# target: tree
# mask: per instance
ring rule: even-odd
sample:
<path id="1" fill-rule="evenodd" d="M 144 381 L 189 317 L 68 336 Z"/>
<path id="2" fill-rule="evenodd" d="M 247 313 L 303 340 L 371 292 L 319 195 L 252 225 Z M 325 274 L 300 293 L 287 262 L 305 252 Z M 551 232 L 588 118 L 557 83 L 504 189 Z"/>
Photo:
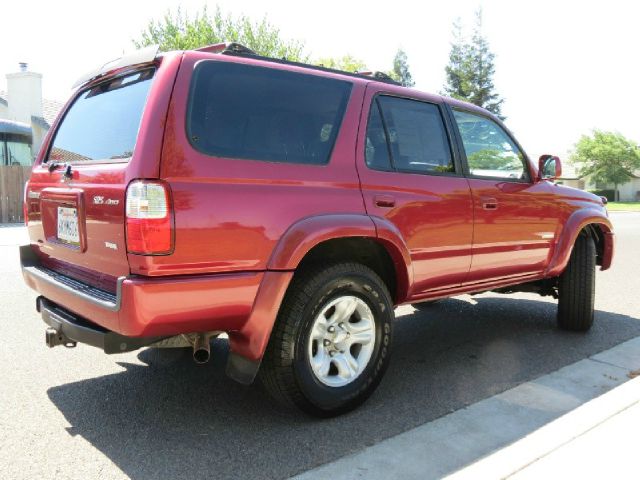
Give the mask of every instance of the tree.
<path id="1" fill-rule="evenodd" d="M 193 49 L 216 43 L 229 42 L 238 42 L 253 50 L 260 55 L 296 61 L 306 61 L 309 55 L 304 52 L 304 43 L 296 40 L 288 40 L 281 38 L 279 29 L 267 21 L 266 17 L 259 22 L 255 22 L 245 15 L 235 17 L 223 14 L 218 6 L 211 16 L 205 6 L 202 11 L 198 13 L 191 19 L 178 8 L 175 13 L 168 11 L 161 20 L 151 20 L 138 39 L 133 40 L 134 45 L 138 48 L 150 45 L 159 44 L 161 51 Z"/>
<path id="2" fill-rule="evenodd" d="M 350 72 L 359 72 L 368 70 L 366 64 L 361 60 L 348 54 L 339 58 L 327 57 L 318 59 L 315 63 L 320 66 Z"/>
<path id="3" fill-rule="evenodd" d="M 635 171 L 640 169 L 640 147 L 636 144 L 619 133 L 594 130 L 592 136 L 583 135 L 575 145 L 575 149 L 571 156 L 571 160 L 579 165 L 579 173 L 583 176 L 587 176 L 596 183 L 614 184 L 615 197 L 618 198 L 618 185 L 628 182 L 633 176 Z"/>
<path id="4" fill-rule="evenodd" d="M 464 37 L 459 18 L 453 23 L 453 39 L 449 59 L 449 64 L 445 67 L 446 77 L 446 82 L 443 88 L 443 94 L 469 102 L 487 109 L 499 117 L 504 118 L 501 113 L 501 108 L 504 101 L 495 91 L 495 87 L 493 83 L 493 76 L 495 72 L 494 60 L 495 56 L 490 50 L 488 42 L 482 33 L 482 10 L 478 9 L 476 13 L 476 20 L 470 42 Z"/>
<path id="5" fill-rule="evenodd" d="M 413 87 L 415 83 L 409 70 L 406 53 L 402 49 L 398 49 L 394 58 L 393 65 L 393 70 L 389 72 L 389 76 L 400 83 L 402 85 L 406 87 Z"/>
<path id="6" fill-rule="evenodd" d="M 452 31 L 453 39 L 449 56 L 449 63 L 445 68 L 446 78 L 446 82 L 443 88 L 443 93 L 448 96 L 459 99 L 467 100 L 471 94 L 470 74 L 468 64 L 470 56 L 469 51 L 469 44 L 465 42 L 462 30 L 460 18 L 454 20 Z"/>

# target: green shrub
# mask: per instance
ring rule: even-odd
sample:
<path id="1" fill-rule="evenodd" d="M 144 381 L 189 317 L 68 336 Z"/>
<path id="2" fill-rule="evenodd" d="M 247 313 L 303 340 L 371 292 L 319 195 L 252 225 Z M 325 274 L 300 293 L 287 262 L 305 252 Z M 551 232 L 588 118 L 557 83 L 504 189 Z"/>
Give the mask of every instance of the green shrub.
<path id="1" fill-rule="evenodd" d="M 590 193 L 592 193 L 596 195 L 606 197 L 608 201 L 612 202 L 615 201 L 615 190 L 611 189 L 603 189 L 601 190 L 590 190 Z"/>

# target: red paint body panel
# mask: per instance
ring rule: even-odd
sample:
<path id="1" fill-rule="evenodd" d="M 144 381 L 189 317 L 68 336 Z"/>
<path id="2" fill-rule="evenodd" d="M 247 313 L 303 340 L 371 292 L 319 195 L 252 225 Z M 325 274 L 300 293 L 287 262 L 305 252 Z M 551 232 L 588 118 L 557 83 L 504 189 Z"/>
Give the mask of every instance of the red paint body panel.
<path id="1" fill-rule="evenodd" d="M 122 289 L 122 309 L 119 316 L 120 322 L 119 332 L 128 336 L 169 336 L 187 332 L 198 332 L 215 330 L 230 331 L 241 329 L 248 318 L 264 272 L 162 278 L 143 278 L 135 277 L 124 281 Z"/>
<path id="2" fill-rule="evenodd" d="M 600 269 L 605 270 L 610 267 L 613 255 L 614 245 L 613 225 L 607 217 L 603 215 L 603 208 L 601 202 L 595 195 L 588 197 L 576 190 L 558 185 L 551 185 L 555 200 L 560 205 L 564 207 L 562 210 L 558 209 L 562 230 L 558 233 L 550 262 L 545 273 L 545 277 L 552 277 L 560 274 L 566 266 L 569 260 L 574 243 L 581 230 L 588 225 L 593 225 L 600 229 L 604 237 L 604 246 Z"/>
<path id="3" fill-rule="evenodd" d="M 559 228 L 558 211 L 562 208 L 551 193 L 549 182 L 528 183 L 510 182 L 474 178 L 469 180 L 473 197 L 475 215 L 474 226 L 472 262 L 466 283 L 470 283 L 516 275 L 534 274 L 543 272 L 549 260 L 549 252 Z M 486 209 L 482 202 L 486 199 L 491 199 L 496 208 Z"/>
<path id="4" fill-rule="evenodd" d="M 155 62 L 156 69 L 132 157 L 128 162 L 76 164 L 70 181 L 61 183 L 62 167 L 50 172 L 43 162 L 60 119 L 56 121 L 43 144 L 27 188 L 26 206 L 31 247 L 46 267 L 115 294 L 119 277 L 122 281 L 120 310 L 112 311 L 78 298 L 73 293 L 25 274 L 26 282 L 48 299 L 105 328 L 127 336 L 170 336 L 182 333 L 218 330 L 229 332 L 231 351 L 253 361 L 261 359 L 282 301 L 298 265 L 312 248 L 327 240 L 354 236 L 376 240 L 388 251 L 396 270 L 396 304 L 497 288 L 558 275 L 565 267 L 577 234 L 587 225 L 596 224 L 605 238 L 600 258 L 602 270 L 610 266 L 614 248 L 612 228 L 601 201 L 596 196 L 547 182 L 501 182 L 458 175 L 429 175 L 375 171 L 366 166 L 364 158 L 367 122 L 372 99 L 378 94 L 398 95 L 438 105 L 447 126 L 455 155 L 454 128 L 446 113 L 449 104 L 487 113 L 459 102 L 384 83 L 252 58 L 191 51 L 167 54 Z M 208 156 L 194 149 L 186 135 L 187 102 L 194 66 L 202 61 L 233 62 L 341 79 L 352 84 L 351 94 L 329 163 L 325 165 L 279 163 Z M 171 192 L 174 250 L 168 255 L 146 256 L 127 253 L 125 229 L 125 191 L 132 179 L 163 180 Z M 79 209 L 80 246 L 75 249 L 56 240 L 57 205 Z M 531 179 L 537 178 L 536 167 L 529 161 Z M 96 196 L 111 200 L 109 205 L 95 201 Z M 483 208 L 488 199 L 495 208 Z"/>
<path id="5" fill-rule="evenodd" d="M 193 70 L 198 61 L 225 61 L 246 63 L 299 71 L 304 69 L 270 64 L 264 61 L 217 56 L 201 52 L 188 52 L 185 57 L 175 84 L 174 97 L 168 114 L 162 161 L 161 176 L 170 185 L 174 199 L 175 221 L 175 251 L 173 255 L 152 257 L 130 256 L 131 272 L 147 275 L 184 274 L 255 270 L 264 270 L 279 240 L 292 225 L 306 217 L 329 214 L 364 214 L 357 173 L 353 167 L 356 135 L 364 86 L 354 85 L 329 165 L 309 165 L 222 158 L 206 155 L 194 149 L 186 136 L 185 120 L 187 112 L 187 100 Z"/>
<path id="6" fill-rule="evenodd" d="M 369 215 L 386 219 L 397 229 L 409 253 L 413 279 L 408 294 L 410 298 L 432 289 L 460 285 L 465 279 L 470 268 L 473 227 L 473 207 L 468 180 L 462 176 L 432 175 L 379 171 L 368 168 L 365 163 L 366 128 L 361 128 L 358 136 L 357 166 L 366 208 Z M 366 125 L 373 98 L 380 94 L 408 96 L 406 89 L 384 84 L 372 84 L 367 89 L 360 121 L 361 125 Z M 409 97 L 437 105 L 442 105 L 441 98 L 412 91 Z M 383 195 L 389 197 L 393 204 L 380 206 L 377 197 Z"/>
<path id="7" fill-rule="evenodd" d="M 93 322 L 109 330 L 132 337 L 174 336 L 182 333 L 214 331 L 231 331 L 242 330 L 250 315 L 264 272 L 161 278 L 149 278 L 135 277 L 124 280 L 122 287 L 122 305 L 120 311 L 113 311 L 94 305 L 58 288 L 29 275 L 24 275 L 28 285 L 53 302 L 63 306 L 72 312 Z"/>
<path id="8" fill-rule="evenodd" d="M 230 350 L 252 361 L 261 359 L 267 345 L 274 323 L 275 318 L 290 282 L 293 277 L 294 272 L 276 272 L 270 271 L 265 273 L 251 312 L 241 328 L 229 332 Z"/>
<path id="9" fill-rule="evenodd" d="M 336 238 L 360 237 L 371 238 L 376 238 L 375 226 L 371 218 L 366 215 L 342 214 L 338 215 L 319 215 L 303 219 L 291 226 L 281 238 L 273 252 L 267 267 L 272 270 L 294 270 L 308 251 L 322 242 Z"/>
<path id="10" fill-rule="evenodd" d="M 39 255 L 82 267 L 95 272 L 95 280 L 87 282 L 95 286 L 102 287 L 100 280 L 104 274 L 112 277 L 127 276 L 130 272 L 126 250 L 124 220 L 125 191 L 129 182 L 136 178 L 156 178 L 159 173 L 159 161 L 165 129 L 165 119 L 177 71 L 183 54 L 168 54 L 159 64 L 151 86 L 141 120 L 138 139 L 130 160 L 110 163 L 77 163 L 73 165 L 72 180 L 62 183 L 62 166 L 49 172 L 45 159 L 56 128 L 63 119 L 66 110 L 87 87 L 79 89 L 60 114 L 43 143 L 27 186 L 28 212 L 27 224 L 32 245 Z M 84 242 L 82 251 L 75 250 L 52 240 L 56 225 L 53 209 L 53 200 L 60 204 L 66 198 L 66 206 L 76 206 L 83 211 L 79 213 L 79 226 Z M 110 204 L 94 204 L 93 196 L 100 196 L 113 202 Z M 115 245 L 115 249 L 106 246 L 105 241 Z M 40 200 L 31 199 L 30 195 L 37 196 Z M 120 74 L 116 70 L 111 76 Z M 113 283 L 110 290 L 116 289 Z M 95 81 L 88 86 L 99 82 Z"/>

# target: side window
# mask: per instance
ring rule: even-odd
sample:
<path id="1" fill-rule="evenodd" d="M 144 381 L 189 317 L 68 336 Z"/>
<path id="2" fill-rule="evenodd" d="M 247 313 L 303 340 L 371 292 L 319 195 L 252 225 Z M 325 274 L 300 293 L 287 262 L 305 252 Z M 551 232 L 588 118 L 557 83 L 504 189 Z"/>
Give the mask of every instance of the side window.
<path id="1" fill-rule="evenodd" d="M 189 108 L 187 115 L 187 133 L 193 148 L 208 155 L 230 158 L 319 165 L 328 163 L 344 114 L 352 86 L 344 81 L 312 75 L 226 62 L 208 61 L 196 67 L 190 91 Z"/>
<path id="2" fill-rule="evenodd" d="M 524 155 L 507 134 L 499 125 L 486 117 L 459 110 L 454 110 L 454 116 L 460 132 L 466 155 L 470 173 L 475 176 L 504 178 L 528 181 L 529 176 Z"/>
<path id="3" fill-rule="evenodd" d="M 380 96 L 378 100 L 391 151 L 392 164 L 397 171 L 424 173 L 434 173 L 454 172 L 455 170 L 447 136 L 441 114 L 437 105 L 414 100 L 385 96 Z"/>
<path id="4" fill-rule="evenodd" d="M 378 103 L 375 99 L 371 106 L 367 129 L 365 151 L 365 156 L 366 164 L 371 168 L 377 170 L 389 171 L 393 170 L 391 164 L 389 153 L 389 148 Z"/>

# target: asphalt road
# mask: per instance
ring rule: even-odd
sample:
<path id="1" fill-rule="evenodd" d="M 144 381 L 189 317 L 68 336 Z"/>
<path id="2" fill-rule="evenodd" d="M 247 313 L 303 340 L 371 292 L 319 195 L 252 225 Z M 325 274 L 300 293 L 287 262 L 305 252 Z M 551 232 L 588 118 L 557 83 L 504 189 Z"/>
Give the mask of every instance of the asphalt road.
<path id="1" fill-rule="evenodd" d="M 529 294 L 462 296 L 443 301 L 420 313 L 407 306 L 399 308 L 392 363 L 379 389 L 363 407 L 343 417 L 321 421 L 275 407 L 260 386 L 244 387 L 224 377 L 226 345 L 221 339 L 214 344 L 212 362 L 202 368 L 194 365 L 188 352 L 147 350 L 110 357 L 90 347 L 48 349 L 44 343 L 44 325 L 33 308 L 36 295 L 23 284 L 19 272 L 16 246 L 24 236 L 24 229 L 0 228 L 0 369 L 0 478 L 156 479 L 161 478 L 284 478 L 345 455 L 611 347 L 640 334 L 640 213 L 613 213 L 617 236 L 617 255 L 613 269 L 597 274 L 596 325 L 585 335 L 558 331 L 555 325 L 556 306 L 553 300 Z"/>

